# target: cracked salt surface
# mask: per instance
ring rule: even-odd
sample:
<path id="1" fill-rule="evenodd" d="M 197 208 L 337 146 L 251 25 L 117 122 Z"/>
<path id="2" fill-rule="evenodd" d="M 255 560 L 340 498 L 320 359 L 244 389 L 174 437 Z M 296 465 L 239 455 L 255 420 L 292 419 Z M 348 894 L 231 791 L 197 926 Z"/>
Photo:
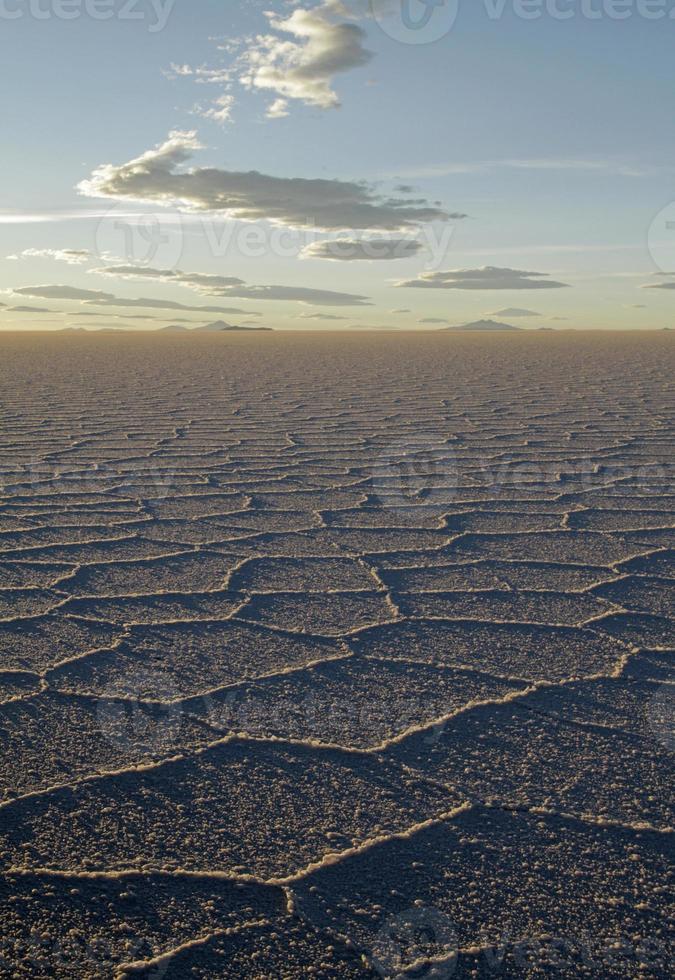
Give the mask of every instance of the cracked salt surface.
<path id="1" fill-rule="evenodd" d="M 666 335 L 523 334 L 504 337 L 441 335 L 336 338 L 331 335 L 213 336 L 196 345 L 181 336 L 6 336 L 0 378 L 0 976 L 76 978 L 368 978 L 398 976 L 663 978 L 670 976 L 668 867 L 673 847 L 673 639 L 672 340 Z M 48 379 L 48 412 L 27 378 L 30 371 Z"/>

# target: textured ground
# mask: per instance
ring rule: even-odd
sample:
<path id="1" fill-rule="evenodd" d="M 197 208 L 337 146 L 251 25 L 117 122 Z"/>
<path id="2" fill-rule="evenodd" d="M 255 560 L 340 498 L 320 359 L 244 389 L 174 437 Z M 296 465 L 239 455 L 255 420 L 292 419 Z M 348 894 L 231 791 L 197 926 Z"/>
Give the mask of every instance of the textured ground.
<path id="1" fill-rule="evenodd" d="M 604 980 L 670 976 L 673 720 L 673 349 L 672 335 L 532 334 L 508 336 L 428 335 L 100 336 L 3 335 L 0 374 L 0 977 L 98 978 L 598 977 Z"/>

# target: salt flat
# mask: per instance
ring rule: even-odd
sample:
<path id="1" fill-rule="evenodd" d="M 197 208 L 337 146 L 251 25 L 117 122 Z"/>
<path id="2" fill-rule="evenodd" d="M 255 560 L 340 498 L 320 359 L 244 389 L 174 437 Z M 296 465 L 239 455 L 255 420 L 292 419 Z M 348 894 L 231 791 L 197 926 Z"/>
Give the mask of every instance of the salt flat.
<path id="1" fill-rule="evenodd" d="M 673 438 L 675 350 L 669 333 L 532 332 L 508 334 L 2 334 L 0 375 L 0 976 L 69 978 L 534 977 L 662 978 L 672 975 L 668 878 L 673 852 Z"/>

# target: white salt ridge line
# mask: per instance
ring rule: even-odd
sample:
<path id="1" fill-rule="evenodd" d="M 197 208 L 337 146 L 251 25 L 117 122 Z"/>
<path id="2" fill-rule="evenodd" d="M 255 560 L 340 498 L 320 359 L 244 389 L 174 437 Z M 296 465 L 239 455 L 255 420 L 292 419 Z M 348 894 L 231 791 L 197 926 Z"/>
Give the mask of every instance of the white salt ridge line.
<path id="1" fill-rule="evenodd" d="M 252 930 L 263 927 L 271 927 L 275 925 L 274 920 L 263 919 L 250 921 L 237 926 L 224 929 L 218 929 L 199 937 L 185 942 L 151 959 L 127 963 L 123 963 L 116 967 L 113 980 L 124 980 L 137 974 L 163 967 L 167 967 L 182 953 L 204 947 L 213 940 L 237 935 L 247 930 Z"/>
<path id="2" fill-rule="evenodd" d="M 410 727 L 405 731 L 373 747 L 366 749 L 312 739 L 299 739 L 277 736 L 258 736 L 245 732 L 230 732 L 225 736 L 192 750 L 188 750 L 148 763 L 139 763 L 118 769 L 99 772 L 80 777 L 72 782 L 57 784 L 28 792 L 0 802 L 0 812 L 25 799 L 38 798 L 67 791 L 76 791 L 81 786 L 139 772 L 153 772 L 173 763 L 193 760 L 214 749 L 237 742 L 258 745 L 276 745 L 311 749 L 321 752 L 332 752 L 364 758 L 375 758 L 411 736 L 430 731 L 468 712 L 485 707 L 501 705 L 528 697 L 532 693 L 540 689 L 559 688 L 578 681 L 575 677 L 559 683 L 540 682 L 521 690 L 509 692 L 502 698 L 476 700 L 430 722 Z M 606 679 L 617 675 L 598 674 L 586 680 Z M 210 730 L 217 731 L 210 723 L 202 718 L 201 723 Z M 417 776 L 421 782 L 428 781 L 421 771 Z M 394 768 L 402 769 L 406 767 L 391 760 Z M 452 789 L 451 785 L 441 784 L 446 789 Z"/>
<path id="3" fill-rule="evenodd" d="M 342 864 L 349 860 L 396 841 L 411 840 L 420 833 L 443 824 L 452 824 L 461 814 L 501 812 L 514 816 L 537 816 L 604 830 L 615 830 L 632 834 L 648 833 L 666 839 L 675 837 L 675 827 L 656 827 L 644 821 L 627 822 L 599 816 L 592 813 L 577 814 L 541 807 L 475 800 L 464 802 L 431 818 L 414 824 L 403 830 L 374 836 L 339 852 L 326 852 L 319 860 L 311 862 L 291 875 L 265 878 L 253 874 L 228 872 L 223 870 L 150 867 L 110 870 L 56 869 L 40 867 L 8 867 L 0 870 L 1 877 L 41 877 L 62 880 L 111 881 L 138 878 L 171 878 L 200 881 L 220 881 L 238 884 L 250 884 L 272 889 L 276 888 L 291 889 L 287 894 L 290 913 L 296 911 L 296 902 L 291 887 L 311 878 L 316 872 Z"/>
<path id="4" fill-rule="evenodd" d="M 274 679 L 293 675 L 326 664 L 356 659 L 352 651 L 339 653 L 332 657 L 320 658 L 302 664 L 289 666 L 269 673 L 256 675 L 192 694 L 183 696 L 170 701 L 158 700 L 150 698 L 137 698 L 114 694 L 102 695 L 96 692 L 76 691 L 59 688 L 52 689 L 58 693 L 72 697 L 99 701 L 103 700 L 119 703 L 128 703 L 162 707 L 169 707 L 177 705 L 187 706 L 191 701 L 199 701 L 207 697 L 255 684 L 260 681 Z M 206 724 L 215 731 L 224 731 L 221 727 L 213 724 L 207 717 L 188 712 L 188 717 Z M 99 652 L 110 652 L 107 650 Z"/>
<path id="5" fill-rule="evenodd" d="M 63 607 L 68 600 L 65 598 L 37 612 L 30 612 L 25 615 L 12 616 L 8 617 L 0 617 L 0 624 L 5 625 L 16 623 L 20 623 L 27 620 L 33 619 L 42 615 L 49 615 L 53 613 L 57 610 Z"/>

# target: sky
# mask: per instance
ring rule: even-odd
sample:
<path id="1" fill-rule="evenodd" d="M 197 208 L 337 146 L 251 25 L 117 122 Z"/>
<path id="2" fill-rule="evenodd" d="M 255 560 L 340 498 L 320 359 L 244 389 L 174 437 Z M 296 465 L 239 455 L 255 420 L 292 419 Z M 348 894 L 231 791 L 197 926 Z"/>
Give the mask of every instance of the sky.
<path id="1" fill-rule="evenodd" d="M 286 329 L 439 329 L 488 318 L 530 329 L 661 329 L 672 326 L 675 307 L 675 133 L 669 115 L 674 72 L 675 0 L 183 0 L 0 0 L 0 75 L 5 135 L 0 163 L 0 329 L 149 329 L 223 322 Z"/>

